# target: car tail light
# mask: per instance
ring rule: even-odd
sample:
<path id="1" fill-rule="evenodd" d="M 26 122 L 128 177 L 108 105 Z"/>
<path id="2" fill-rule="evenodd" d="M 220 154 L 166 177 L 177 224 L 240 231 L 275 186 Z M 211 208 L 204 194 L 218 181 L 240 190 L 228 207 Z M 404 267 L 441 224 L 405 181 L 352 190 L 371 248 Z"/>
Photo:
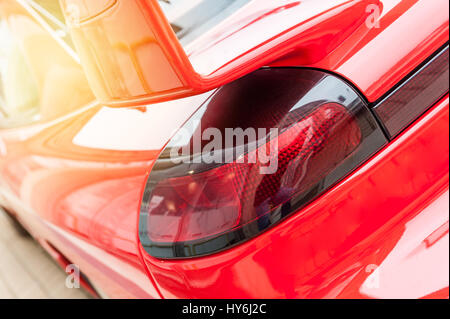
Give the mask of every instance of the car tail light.
<path id="1" fill-rule="evenodd" d="M 142 245 L 150 255 L 160 258 L 185 258 L 214 253 L 254 237 L 299 209 L 344 177 L 385 144 L 386 139 L 364 102 L 350 86 L 336 77 L 319 71 L 289 68 L 271 69 L 260 70 L 218 89 L 170 141 L 156 162 L 149 176 L 143 198 L 140 217 L 140 237 Z"/>

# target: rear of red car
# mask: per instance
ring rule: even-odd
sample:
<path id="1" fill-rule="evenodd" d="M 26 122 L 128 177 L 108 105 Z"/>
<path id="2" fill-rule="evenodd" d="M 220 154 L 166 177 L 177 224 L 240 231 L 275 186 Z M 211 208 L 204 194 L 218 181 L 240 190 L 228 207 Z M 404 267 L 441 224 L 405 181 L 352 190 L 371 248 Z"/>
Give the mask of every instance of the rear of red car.
<path id="1" fill-rule="evenodd" d="M 42 106 L 65 102 L 54 94 L 43 95 L 44 87 L 58 88 L 58 71 L 72 74 L 73 83 L 65 82 L 63 95 L 82 106 L 55 115 L 48 105 L 35 113 L 42 117 L 33 123 L 7 122 L 12 113 L 5 102 L 4 128 L 0 126 L 0 204 L 13 213 L 47 249 L 69 263 L 76 263 L 89 280 L 85 284 L 111 297 L 198 298 L 448 298 L 448 176 L 449 160 L 448 35 L 449 28 L 448 1 L 437 1 L 228 1 L 208 2 L 98 1 L 88 4 L 75 0 L 60 1 L 73 38 L 55 38 L 68 57 L 53 44 L 46 45 L 58 59 L 48 64 L 53 71 L 40 70 L 38 95 Z M 49 23 L 39 18 L 45 8 L 33 1 L 19 1 L 14 5 L 2 3 L 2 17 L 18 40 L 25 60 L 32 66 L 33 52 L 22 48 L 41 31 L 28 35 L 14 22 L 20 19 L 35 19 L 55 40 Z M 85 75 L 73 78 L 82 69 L 67 58 L 79 59 Z M 73 94 L 73 89 L 88 88 L 90 93 Z"/>

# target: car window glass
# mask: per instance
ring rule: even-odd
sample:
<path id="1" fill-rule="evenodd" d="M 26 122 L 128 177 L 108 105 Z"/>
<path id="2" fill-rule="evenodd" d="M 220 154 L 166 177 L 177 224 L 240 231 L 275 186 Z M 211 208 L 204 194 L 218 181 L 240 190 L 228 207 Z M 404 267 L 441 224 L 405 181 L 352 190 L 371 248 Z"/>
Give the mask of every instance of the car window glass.
<path id="1" fill-rule="evenodd" d="M 169 21 L 171 25 L 182 45 L 186 45 L 214 27 L 251 1 L 249 0 L 159 0 L 158 2 Z"/>
<path id="2" fill-rule="evenodd" d="M 51 28 L 55 31 L 55 35 L 60 38 L 74 50 L 74 45 L 68 29 L 66 25 L 65 20 L 59 0 L 27 0 L 27 4 L 29 4 L 41 17 L 48 25 Z"/>
<path id="3" fill-rule="evenodd" d="M 1 1 L 0 6 L 0 128 L 18 127 L 39 121 L 48 121 L 73 111 L 95 100 L 80 64 L 62 47 L 58 41 L 23 8 L 14 1 Z"/>

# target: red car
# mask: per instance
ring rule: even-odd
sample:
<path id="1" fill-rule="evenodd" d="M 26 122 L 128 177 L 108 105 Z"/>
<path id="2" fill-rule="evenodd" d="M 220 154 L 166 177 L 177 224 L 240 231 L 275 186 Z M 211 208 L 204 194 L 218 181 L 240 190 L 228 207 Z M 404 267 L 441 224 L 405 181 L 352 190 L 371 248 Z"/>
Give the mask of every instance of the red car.
<path id="1" fill-rule="evenodd" d="M 0 206 L 16 218 L 64 268 L 74 264 L 82 271 L 81 284 L 95 296 L 118 298 L 449 298 L 449 2 L 445 0 L 158 0 L 0 0 Z"/>

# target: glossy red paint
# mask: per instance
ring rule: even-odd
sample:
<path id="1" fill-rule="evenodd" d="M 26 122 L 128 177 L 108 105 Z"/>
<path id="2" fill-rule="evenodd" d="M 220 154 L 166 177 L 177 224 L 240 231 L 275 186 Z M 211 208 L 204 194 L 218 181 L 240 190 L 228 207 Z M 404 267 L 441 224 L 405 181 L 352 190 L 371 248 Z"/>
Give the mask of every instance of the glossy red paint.
<path id="1" fill-rule="evenodd" d="M 365 0 L 279 1 L 265 0 L 253 1 L 228 22 L 228 26 L 222 26 L 215 32 L 202 38 L 189 53 L 189 59 L 164 15 L 156 0 L 118 1 L 86 6 L 84 0 L 62 0 L 63 5 L 67 12 L 74 6 L 87 8 L 78 21 L 70 24 L 71 33 L 78 50 L 84 70 L 94 92 L 101 103 L 113 106 L 126 106 L 153 103 L 198 94 L 210 90 L 237 79 L 287 54 L 298 53 L 308 61 L 326 56 L 370 17 L 366 9 L 369 5 L 379 5 L 379 0 Z M 195 62 L 206 57 L 208 69 L 197 72 Z M 214 50 L 219 50 L 220 64 L 215 66 L 211 59 L 215 54 Z"/>
<path id="2" fill-rule="evenodd" d="M 87 74 L 94 91 L 103 103 L 114 105 L 136 105 L 196 94 L 212 89 L 242 76 L 264 65 L 279 66 L 309 66 L 329 70 L 339 74 L 353 82 L 371 102 L 375 101 L 439 48 L 448 41 L 449 23 L 449 5 L 447 0 L 436 0 L 432 3 L 418 0 L 348 1 L 254 1 L 221 24 L 187 46 L 184 51 L 153 0 L 144 0 L 125 7 L 121 1 L 101 12 L 102 19 L 84 19 L 82 25 L 72 29 Z M 160 57 L 151 65 L 141 62 L 140 56 Z M 148 21 L 148 28 L 142 28 L 142 20 Z M 106 41 L 102 34 L 115 35 Z M 64 0 L 70 5 L 80 0 Z M 165 30 L 158 27 L 161 23 L 166 25 Z M 135 24 L 128 24 L 131 19 Z"/>
<path id="3" fill-rule="evenodd" d="M 420 298 L 442 289 L 448 289 L 448 232 L 449 100 L 448 96 L 391 144 L 338 185 L 294 216 L 258 237 L 231 250 L 203 258 L 181 261 L 159 261 L 143 252 L 145 260 L 163 295 L 170 298 L 211 298 L 364 298 L 368 297 L 389 298 Z M 379 275 L 379 287 L 373 286 L 371 274 L 378 268 Z M 413 278 L 420 278 L 421 286 L 408 282 Z"/>
<path id="4" fill-rule="evenodd" d="M 185 122 L 210 94 L 205 94 L 143 107 L 118 109 L 102 107 L 95 102 L 80 108 L 75 108 L 90 101 L 91 93 L 73 94 L 68 83 L 63 86 L 49 75 L 50 68 L 44 62 L 40 71 L 50 86 L 59 84 L 61 99 L 47 107 L 43 122 L 14 129 L 0 129 L 0 204 L 15 212 L 18 218 L 41 243 L 48 242 L 72 262 L 80 265 L 81 271 L 112 298 L 211 297 L 416 297 L 448 297 L 448 138 L 448 96 L 375 157 L 337 186 L 284 223 L 247 243 L 220 254 L 194 260 L 173 262 L 154 260 L 141 250 L 137 233 L 138 213 L 143 186 L 152 164 L 174 131 Z M 370 29 L 364 24 L 325 50 L 320 41 L 314 50 L 292 53 L 266 64 L 295 66 L 306 65 L 334 71 L 349 79 L 373 102 L 448 40 L 448 2 L 443 0 L 382 0 L 380 29 Z M 285 20 L 295 21 L 294 8 L 266 16 L 250 8 L 217 27 L 185 49 L 196 69 L 207 70 L 206 64 L 222 67 L 230 59 L 221 49 L 237 47 Z M 42 36 L 49 30 L 37 27 L 42 22 L 20 13 L 34 28 L 23 36 L 32 43 L 39 34 L 40 44 L 37 57 L 45 57 L 45 49 L 51 48 L 53 61 L 60 68 L 77 74 L 77 88 L 88 88 L 78 64 L 68 58 L 47 35 L 44 42 Z M 376 290 L 369 284 L 374 264 L 382 270 L 380 278 L 395 283 L 395 288 Z M 212 35 L 218 35 L 215 46 L 208 45 Z M 282 48 L 290 33 L 286 33 L 279 43 Z M 67 101 L 77 102 L 69 107 Z"/>
<path id="5" fill-rule="evenodd" d="M 72 263 L 79 265 L 82 272 L 95 282 L 108 296 L 115 298 L 157 298 L 161 297 L 149 278 L 146 267 L 142 264 L 138 247 L 137 224 L 141 190 L 145 182 L 148 170 L 159 152 L 159 147 L 169 139 L 172 129 L 163 123 L 167 112 L 163 110 L 175 102 L 180 114 L 171 116 L 172 123 L 180 127 L 186 115 L 195 111 L 205 96 L 198 96 L 184 101 L 171 102 L 150 108 L 144 112 L 136 109 L 110 109 L 93 104 L 83 111 L 47 124 L 31 126 L 27 128 L 0 130 L 0 141 L 4 151 L 0 155 L 0 204 L 17 213 L 17 217 L 38 241 L 51 243 Z M 98 127 L 103 127 L 102 135 L 98 136 Z M 122 132 L 127 132 L 127 136 L 121 136 Z M 154 130 L 159 131 L 158 135 L 153 134 Z M 129 138 L 135 139 L 131 144 Z"/>
<path id="6" fill-rule="evenodd" d="M 70 262 L 79 265 L 82 272 L 95 281 L 107 295 L 117 298 L 158 298 L 159 294 L 148 279 L 146 271 L 140 261 L 136 236 L 137 232 L 136 223 L 140 189 L 152 157 L 152 151 L 143 152 L 96 150 L 73 144 L 72 140 L 78 132 L 80 125 L 85 125 L 100 109 L 95 106 L 84 114 L 56 123 L 52 126 L 39 126 L 26 130 L 18 130 L 2 131 L 0 135 L 7 152 L 0 160 L 2 194 L 7 207 L 17 213 L 17 217 L 40 242 L 49 242 L 67 257 Z"/>
<path id="7" fill-rule="evenodd" d="M 449 2 L 445 0 L 426 1 L 420 0 L 383 0 L 378 21 L 379 27 L 369 28 L 364 24 L 341 44 L 338 48 L 319 62 L 311 64 L 310 66 L 330 70 L 345 77 L 356 85 L 370 102 L 375 101 L 435 52 L 449 40 Z M 295 63 L 293 61 L 283 63 Z"/>

